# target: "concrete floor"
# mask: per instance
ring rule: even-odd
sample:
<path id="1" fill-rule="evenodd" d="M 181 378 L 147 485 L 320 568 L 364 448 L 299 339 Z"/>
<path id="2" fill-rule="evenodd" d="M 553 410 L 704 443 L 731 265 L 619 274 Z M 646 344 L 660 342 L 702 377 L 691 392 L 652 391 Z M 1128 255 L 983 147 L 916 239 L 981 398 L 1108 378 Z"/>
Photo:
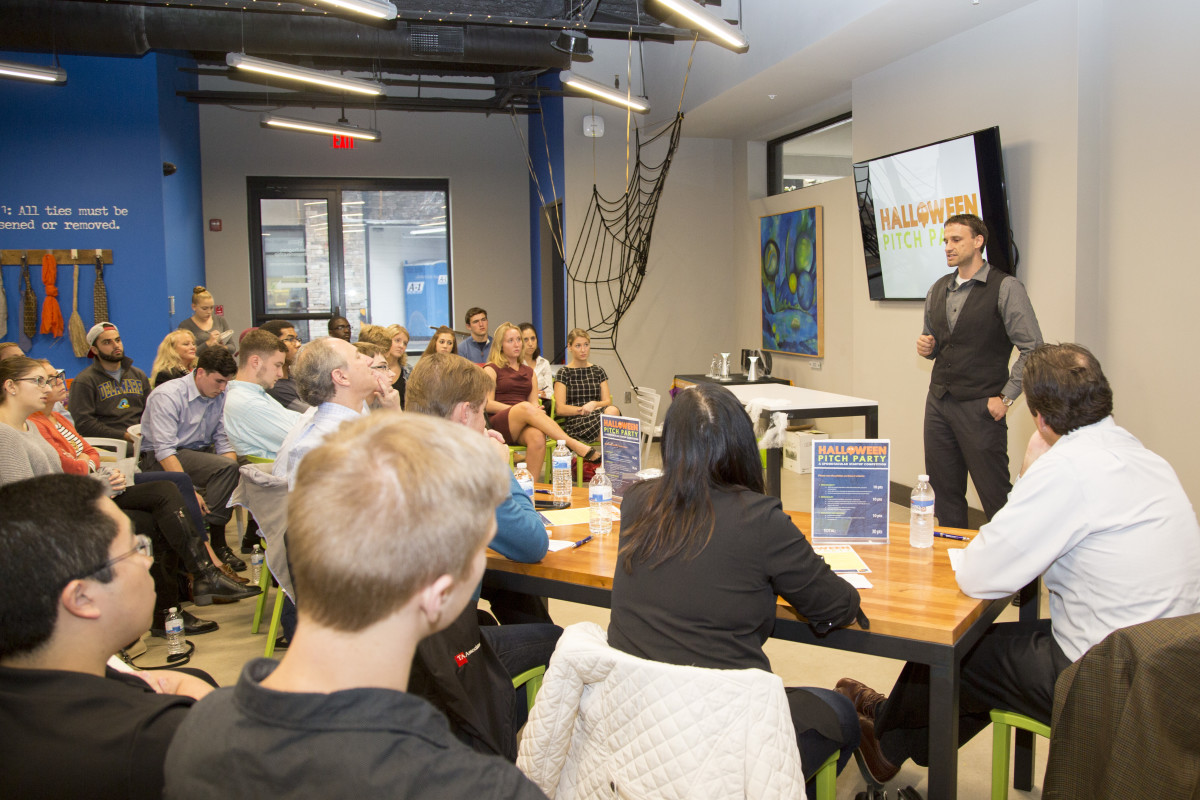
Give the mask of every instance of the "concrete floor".
<path id="1" fill-rule="evenodd" d="M 774 671 L 782 677 L 785 685 L 832 687 L 840 677 L 849 676 L 887 693 L 904 665 L 898 661 L 770 639 L 765 647 Z M 193 638 L 197 651 L 191 665 L 207 671 L 223 686 L 234 685 L 245 661 L 263 654 L 267 624 L 265 619 L 259 635 L 249 633 L 255 601 L 248 600 L 230 605 L 191 609 L 201 617 L 216 620 L 222 625 L 218 632 Z M 959 760 L 959 796 L 964 799 L 989 797 L 991 733 L 989 728 L 961 749 Z M 607 628 L 608 610 L 551 600 L 551 613 L 556 622 L 565 626 L 579 621 L 593 621 Z M 784 471 L 782 485 L 785 508 L 809 509 L 810 477 Z M 911 784 L 923 793 L 927 787 L 927 771 L 909 762 L 888 786 L 893 797 L 897 788 Z M 838 780 L 838 800 L 852 800 L 866 785 L 852 761 Z M 1010 790 L 1010 798 L 1039 797 L 1047 750 L 1046 741 L 1038 740 L 1034 790 L 1028 793 Z M 148 639 L 149 651 L 140 661 L 160 664 L 165 658 L 165 643 L 158 639 Z M 908 508 L 892 504 L 894 520 L 907 521 Z M 1017 609 L 1011 607 L 1001 616 L 1000 621 L 1015 620 Z M 273 590 L 266 609 L 268 615 L 275 596 Z"/>

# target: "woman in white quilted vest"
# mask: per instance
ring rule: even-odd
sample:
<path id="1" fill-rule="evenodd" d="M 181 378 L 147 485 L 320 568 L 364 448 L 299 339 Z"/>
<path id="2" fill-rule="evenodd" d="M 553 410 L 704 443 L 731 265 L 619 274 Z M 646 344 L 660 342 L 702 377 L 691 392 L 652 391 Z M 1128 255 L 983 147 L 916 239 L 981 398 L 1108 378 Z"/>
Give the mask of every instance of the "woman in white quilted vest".
<path id="1" fill-rule="evenodd" d="M 663 476 L 630 488 L 623 501 L 618 562 L 613 584 L 608 644 L 631 655 L 665 663 L 720 669 L 772 669 L 762 647 L 774 627 L 777 595 L 785 598 L 820 631 L 852 623 L 859 612 L 859 593 L 829 568 L 783 510 L 779 499 L 763 495 L 763 472 L 750 418 L 732 393 L 718 384 L 699 384 L 675 397 L 665 421 L 662 442 Z M 813 688 L 786 689 L 806 781 L 835 750 L 840 750 L 839 773 L 857 746 L 860 734 L 856 712 L 850 702 L 831 690 Z"/>

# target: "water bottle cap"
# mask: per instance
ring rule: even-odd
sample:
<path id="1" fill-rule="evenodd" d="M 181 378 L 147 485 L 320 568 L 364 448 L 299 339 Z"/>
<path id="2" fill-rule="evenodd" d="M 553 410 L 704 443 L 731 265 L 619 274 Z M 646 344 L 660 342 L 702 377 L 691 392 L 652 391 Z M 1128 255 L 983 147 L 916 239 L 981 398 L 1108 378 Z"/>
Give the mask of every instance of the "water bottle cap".
<path id="1" fill-rule="evenodd" d="M 605 474 L 605 470 L 604 470 L 603 466 L 597 466 L 594 472 L 594 475 L 600 475 Z"/>
<path id="2" fill-rule="evenodd" d="M 168 610 L 168 614 L 173 614 L 178 612 L 178 607 L 170 607 Z"/>
<path id="3" fill-rule="evenodd" d="M 519 469 L 526 469 L 526 462 L 522 461 L 523 462 L 518 462 L 517 467 Z"/>
<path id="4" fill-rule="evenodd" d="M 557 440 L 557 445 L 565 447 L 566 445 L 566 440 L 564 439 L 562 440 Z"/>
<path id="5" fill-rule="evenodd" d="M 921 482 L 929 482 L 929 475 L 925 474 L 919 474 L 917 479 Z"/>

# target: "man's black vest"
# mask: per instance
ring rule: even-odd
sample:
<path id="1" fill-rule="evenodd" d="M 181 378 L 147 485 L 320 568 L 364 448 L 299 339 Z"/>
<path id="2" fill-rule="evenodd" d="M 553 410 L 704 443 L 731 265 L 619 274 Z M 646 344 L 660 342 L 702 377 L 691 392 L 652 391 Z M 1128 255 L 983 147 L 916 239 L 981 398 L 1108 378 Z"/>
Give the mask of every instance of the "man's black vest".
<path id="1" fill-rule="evenodd" d="M 936 281 L 930 297 L 932 330 L 937 344 L 937 354 L 932 372 L 930 388 L 935 397 L 941 398 L 948 392 L 954 399 L 962 401 L 1000 395 L 1008 379 L 1009 371 L 1008 363 L 1014 346 L 1010 340 L 998 308 L 999 289 L 1006 273 L 991 267 L 986 283 L 977 283 L 971 288 L 957 319 L 953 333 L 950 332 L 946 308 L 947 291 L 957 277 L 957 270 Z"/>

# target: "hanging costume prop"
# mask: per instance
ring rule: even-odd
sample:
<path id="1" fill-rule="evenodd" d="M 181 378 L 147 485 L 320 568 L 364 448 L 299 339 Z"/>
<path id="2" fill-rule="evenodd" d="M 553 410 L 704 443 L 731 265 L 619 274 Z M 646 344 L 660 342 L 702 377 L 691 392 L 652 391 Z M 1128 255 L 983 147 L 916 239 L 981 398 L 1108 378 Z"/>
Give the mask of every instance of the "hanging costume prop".
<path id="1" fill-rule="evenodd" d="M 48 252 L 42 258 L 42 278 L 45 290 L 45 297 L 42 308 L 42 321 L 39 333 L 49 333 L 57 338 L 62 336 L 64 332 L 64 321 L 57 298 L 59 293 L 56 283 L 57 279 L 57 262 L 55 256 Z"/>

